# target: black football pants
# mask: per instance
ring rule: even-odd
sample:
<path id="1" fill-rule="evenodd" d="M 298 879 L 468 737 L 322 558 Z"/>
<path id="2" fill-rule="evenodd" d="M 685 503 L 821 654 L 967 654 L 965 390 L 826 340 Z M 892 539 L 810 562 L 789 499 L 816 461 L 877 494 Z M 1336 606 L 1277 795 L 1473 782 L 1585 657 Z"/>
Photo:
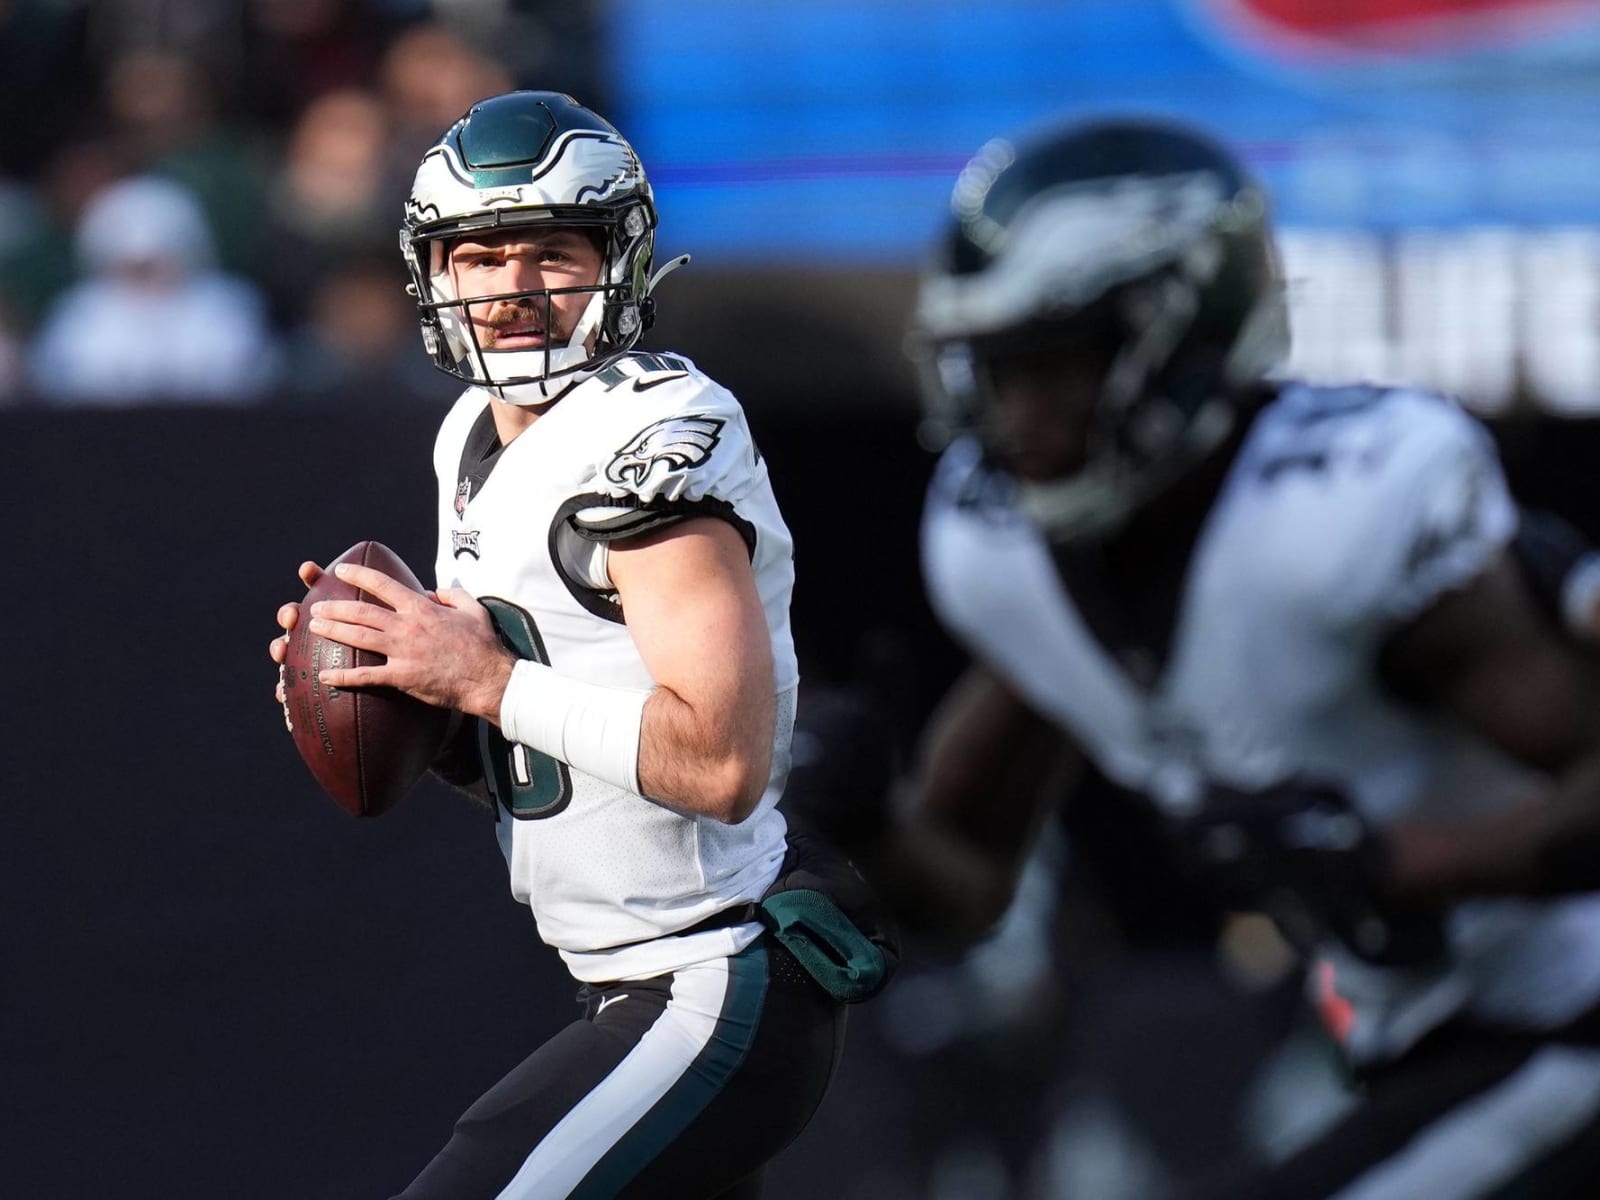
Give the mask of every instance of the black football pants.
<path id="1" fill-rule="evenodd" d="M 845 1025 L 844 1009 L 821 991 L 782 947 L 764 937 L 742 953 L 645 981 L 583 987 L 578 995 L 585 1014 L 535 1051 L 465 1112 L 448 1143 L 397 1200 L 598 1200 L 617 1196 L 635 1200 L 752 1200 L 760 1195 L 763 1165 L 799 1135 L 819 1105 L 837 1066 Z"/>

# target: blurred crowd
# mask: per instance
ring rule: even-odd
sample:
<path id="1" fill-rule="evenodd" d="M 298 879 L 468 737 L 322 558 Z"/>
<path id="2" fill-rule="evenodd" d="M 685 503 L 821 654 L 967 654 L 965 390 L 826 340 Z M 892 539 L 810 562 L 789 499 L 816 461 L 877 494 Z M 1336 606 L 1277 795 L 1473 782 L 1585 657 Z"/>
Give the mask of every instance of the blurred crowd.
<path id="1" fill-rule="evenodd" d="M 417 327 L 395 241 L 403 202 L 421 152 L 477 99 L 519 85 L 570 91 L 603 110 L 597 5 L 536 0 L 0 0 L 0 331 L 0 405 L 121 406 L 149 403 L 307 403 L 349 405 L 448 396 L 451 386 L 416 350 Z"/>

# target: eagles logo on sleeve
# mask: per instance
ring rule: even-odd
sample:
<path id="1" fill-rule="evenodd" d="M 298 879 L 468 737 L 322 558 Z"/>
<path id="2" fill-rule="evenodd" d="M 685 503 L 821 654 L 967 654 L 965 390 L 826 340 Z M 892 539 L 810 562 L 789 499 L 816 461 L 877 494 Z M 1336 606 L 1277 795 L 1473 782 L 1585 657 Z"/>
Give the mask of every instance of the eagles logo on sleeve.
<path id="1" fill-rule="evenodd" d="M 659 463 L 664 465 L 663 474 L 695 468 L 706 461 L 720 440 L 725 420 L 703 415 L 687 415 L 667 418 L 653 423 L 640 432 L 616 453 L 606 470 L 606 478 L 616 484 L 642 490 Z"/>

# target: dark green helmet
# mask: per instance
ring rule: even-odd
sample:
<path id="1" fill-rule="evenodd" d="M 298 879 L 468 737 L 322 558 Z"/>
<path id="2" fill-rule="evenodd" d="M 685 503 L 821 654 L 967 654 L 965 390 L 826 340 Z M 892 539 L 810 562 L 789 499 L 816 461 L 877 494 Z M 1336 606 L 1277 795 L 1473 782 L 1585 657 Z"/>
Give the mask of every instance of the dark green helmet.
<path id="1" fill-rule="evenodd" d="M 1227 435 L 1246 386 L 1276 367 L 1288 348 L 1287 323 L 1263 194 L 1230 154 L 1208 138 L 1170 122 L 1102 120 L 1055 129 L 1024 143 L 992 141 L 963 169 L 952 194 L 951 217 L 922 276 L 912 344 L 921 349 L 927 420 L 935 437 L 981 428 L 988 393 L 987 360 L 1070 335 L 1105 340 L 1110 367 L 1092 416 L 1090 463 L 1066 479 L 1024 487 L 1026 505 L 1053 534 L 1066 539 L 1112 528 L 1186 464 Z"/>

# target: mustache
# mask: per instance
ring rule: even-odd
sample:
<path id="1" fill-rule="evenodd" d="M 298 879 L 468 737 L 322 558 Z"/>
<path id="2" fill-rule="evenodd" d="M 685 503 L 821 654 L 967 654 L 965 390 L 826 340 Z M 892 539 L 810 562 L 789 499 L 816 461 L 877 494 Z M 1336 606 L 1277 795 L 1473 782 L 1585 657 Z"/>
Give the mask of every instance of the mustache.
<path id="1" fill-rule="evenodd" d="M 547 332 L 552 323 L 553 311 L 548 304 L 535 304 L 520 301 L 509 303 L 493 310 L 486 316 L 485 322 L 491 329 L 502 330 L 515 325 L 532 325 L 542 332 Z"/>

